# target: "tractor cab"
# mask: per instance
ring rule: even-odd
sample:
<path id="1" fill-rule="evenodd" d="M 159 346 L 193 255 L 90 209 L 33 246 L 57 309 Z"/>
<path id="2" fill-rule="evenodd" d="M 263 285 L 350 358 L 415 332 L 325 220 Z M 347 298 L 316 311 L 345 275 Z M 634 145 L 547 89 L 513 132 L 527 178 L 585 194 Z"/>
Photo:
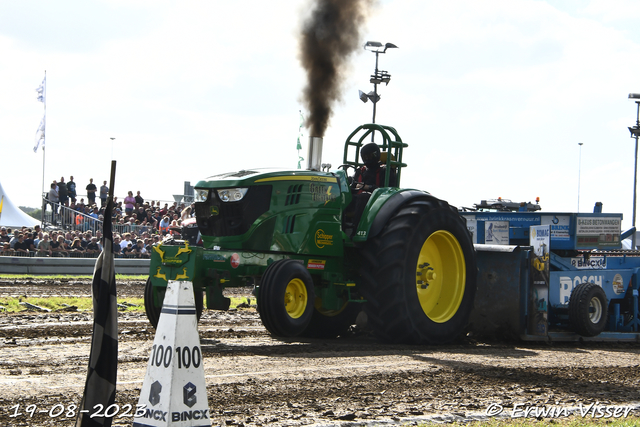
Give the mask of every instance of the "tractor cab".
<path id="1" fill-rule="evenodd" d="M 376 144 L 380 147 L 380 161 L 381 165 L 384 169 L 384 184 L 379 187 L 389 187 L 392 173 L 396 174 L 396 187 L 400 187 L 401 170 L 408 165 L 402 162 L 403 149 L 409 145 L 403 143 L 400 137 L 393 127 L 375 124 L 366 124 L 358 127 L 350 134 L 345 143 L 342 168 L 346 170 L 351 167 L 356 170 L 363 167 L 364 163 L 361 158 L 361 151 L 362 147 L 369 143 L 369 136 L 371 136 L 372 143 L 377 133 L 382 140 Z"/>
<path id="2" fill-rule="evenodd" d="M 347 178 L 352 194 L 352 200 L 345 208 L 343 212 L 342 224 L 345 234 L 351 238 L 355 237 L 358 231 L 358 227 L 370 202 L 374 202 L 382 194 L 389 194 L 391 187 L 400 188 L 401 169 L 407 165 L 402 162 L 403 149 L 407 146 L 392 127 L 374 124 L 367 124 L 358 127 L 350 134 L 345 143 L 342 169 L 346 171 L 350 168 L 354 169 L 353 174 Z M 375 143 L 379 149 L 379 160 L 375 170 L 369 169 L 363 158 L 364 151 Z M 374 142 L 376 134 L 378 135 L 379 143 Z M 362 236 L 363 230 L 359 230 Z"/>

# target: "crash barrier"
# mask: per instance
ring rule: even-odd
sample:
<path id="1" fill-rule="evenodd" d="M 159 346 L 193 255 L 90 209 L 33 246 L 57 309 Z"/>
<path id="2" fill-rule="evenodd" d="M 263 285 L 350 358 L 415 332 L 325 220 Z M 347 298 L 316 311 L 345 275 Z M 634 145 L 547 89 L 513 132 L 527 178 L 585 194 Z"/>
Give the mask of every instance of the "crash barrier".
<path id="1" fill-rule="evenodd" d="M 9 257 L 0 257 L 0 272 L 7 274 L 25 274 L 42 275 L 49 274 L 72 275 L 93 275 L 96 259 L 86 258 L 61 258 L 27 257 Z M 121 259 L 119 258 L 115 260 L 116 274 L 137 275 L 148 275 L 150 259 Z"/>

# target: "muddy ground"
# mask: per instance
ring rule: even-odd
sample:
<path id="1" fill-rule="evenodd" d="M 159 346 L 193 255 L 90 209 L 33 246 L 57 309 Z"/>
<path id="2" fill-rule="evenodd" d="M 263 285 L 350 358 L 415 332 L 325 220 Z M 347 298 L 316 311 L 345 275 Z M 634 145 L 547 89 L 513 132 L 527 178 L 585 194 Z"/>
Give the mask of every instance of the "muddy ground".
<path id="1" fill-rule="evenodd" d="M 571 408 L 592 409 L 586 416 L 596 416 L 609 405 L 629 407 L 629 416 L 640 416 L 640 346 L 636 344 L 540 344 L 479 342 L 467 337 L 454 344 L 435 347 L 388 345 L 379 343 L 366 333 L 355 330 L 347 336 L 334 340 L 281 340 L 271 337 L 264 329 L 254 308 L 225 312 L 205 311 L 199 326 L 212 425 L 275 425 L 415 423 L 421 421 L 471 420 L 502 411 L 501 416 L 528 414 L 532 420 L 543 410 L 552 410 L 550 414 L 563 417 Z M 0 426 L 65 426 L 73 424 L 73 417 L 66 416 L 70 405 L 78 405 L 82 395 L 88 362 L 92 317 L 91 313 L 70 311 L 53 313 L 28 312 L 0 315 Z M 155 332 L 142 313 L 119 313 L 119 355 L 117 405 L 137 404 Z M 81 281 L 49 282 L 35 280 L 19 283 L 0 280 L 0 296 L 89 295 L 89 284 Z M 119 296 L 142 297 L 144 282 L 118 283 Z M 114 419 L 114 425 L 131 425 L 132 417 L 126 416 Z"/>

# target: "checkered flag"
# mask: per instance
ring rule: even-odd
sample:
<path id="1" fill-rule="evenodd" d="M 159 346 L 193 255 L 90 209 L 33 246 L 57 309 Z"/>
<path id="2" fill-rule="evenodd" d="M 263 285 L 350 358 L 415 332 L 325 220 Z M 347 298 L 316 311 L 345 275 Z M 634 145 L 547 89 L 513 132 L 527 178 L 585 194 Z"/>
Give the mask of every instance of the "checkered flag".
<path id="1" fill-rule="evenodd" d="M 98 417 L 90 418 L 96 411 L 96 405 L 102 405 L 103 411 L 115 402 L 117 370 L 118 347 L 117 308 L 115 272 L 115 263 L 113 253 L 112 225 L 110 220 L 112 216 L 113 202 L 110 197 L 105 210 L 103 225 L 103 250 L 96 261 L 92 285 L 94 324 L 88 370 L 84 393 L 75 427 L 110 427 L 112 423 L 112 417 Z"/>

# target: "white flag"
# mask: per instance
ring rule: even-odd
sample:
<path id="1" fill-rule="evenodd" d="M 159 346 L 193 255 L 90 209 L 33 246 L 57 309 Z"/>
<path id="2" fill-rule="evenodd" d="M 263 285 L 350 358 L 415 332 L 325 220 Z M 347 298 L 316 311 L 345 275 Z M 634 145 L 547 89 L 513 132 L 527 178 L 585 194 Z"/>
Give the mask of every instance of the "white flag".
<path id="1" fill-rule="evenodd" d="M 34 147 L 34 153 L 38 151 L 41 141 L 44 149 L 45 135 L 45 117 L 43 117 L 37 130 L 35 135 L 36 143 Z"/>
<path id="2" fill-rule="evenodd" d="M 36 99 L 39 101 L 44 103 L 45 99 L 46 78 L 46 76 L 45 75 L 41 84 L 36 90 L 37 94 L 38 94 Z"/>

